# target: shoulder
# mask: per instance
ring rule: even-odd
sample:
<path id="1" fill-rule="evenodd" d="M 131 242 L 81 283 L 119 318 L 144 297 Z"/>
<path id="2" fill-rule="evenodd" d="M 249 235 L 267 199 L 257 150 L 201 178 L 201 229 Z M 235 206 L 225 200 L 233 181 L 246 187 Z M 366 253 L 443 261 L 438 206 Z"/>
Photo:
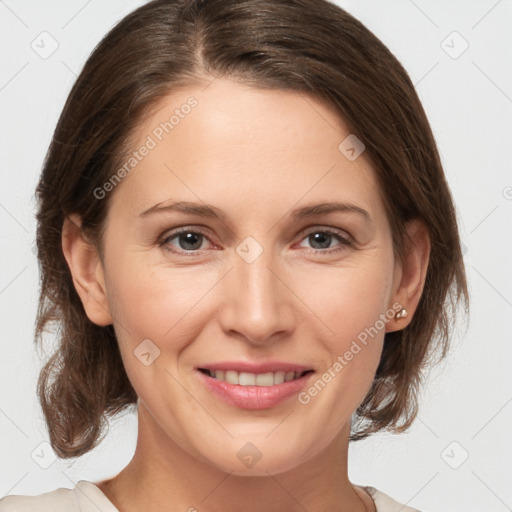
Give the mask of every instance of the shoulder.
<path id="1" fill-rule="evenodd" d="M 116 512 L 117 510 L 96 485 L 88 481 L 82 480 L 76 484 L 75 489 L 69 489 L 61 488 L 48 492 L 34 496 L 16 495 L 10 495 L 0 499 L 0 512 L 96 512 L 101 509 L 104 512 Z"/>
<path id="2" fill-rule="evenodd" d="M 79 511 L 74 495 L 73 490 L 69 489 L 60 488 L 53 491 L 34 496 L 12 495 L 0 499 L 0 512 L 54 512 L 67 511 L 72 512 Z"/>
<path id="3" fill-rule="evenodd" d="M 371 496 L 374 501 L 376 508 L 377 512 L 421 512 L 416 509 L 406 506 L 396 501 L 392 498 L 383 492 L 373 487 L 369 486 L 362 486 L 363 489 Z"/>

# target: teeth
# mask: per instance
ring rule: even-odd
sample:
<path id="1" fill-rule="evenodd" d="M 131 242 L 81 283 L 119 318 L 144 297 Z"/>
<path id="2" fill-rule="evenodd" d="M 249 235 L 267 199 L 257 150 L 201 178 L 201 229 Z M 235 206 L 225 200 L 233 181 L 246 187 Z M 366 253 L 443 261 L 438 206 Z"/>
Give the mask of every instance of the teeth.
<path id="1" fill-rule="evenodd" d="M 211 377 L 233 384 L 244 386 L 271 386 L 281 384 L 299 378 L 302 374 L 302 372 L 283 372 L 285 371 L 270 372 L 263 374 L 256 374 L 245 372 L 239 372 L 231 370 L 224 371 L 220 370 L 214 371 L 210 369 L 209 373 Z"/>
<path id="2" fill-rule="evenodd" d="M 250 373 L 242 372 L 240 373 L 239 374 L 239 380 L 238 384 L 244 386 L 252 385 L 256 385 L 256 375 Z"/>
<path id="3" fill-rule="evenodd" d="M 231 384 L 239 384 L 239 376 L 238 372 L 229 370 L 225 372 L 225 381 Z"/>
<path id="4" fill-rule="evenodd" d="M 274 385 L 274 374 L 272 373 L 268 373 L 264 374 L 260 374 L 256 376 L 255 377 L 255 384 L 259 386 L 270 386 Z"/>
<path id="5" fill-rule="evenodd" d="M 285 372 L 281 371 L 279 371 L 274 373 L 274 384 L 280 384 L 284 382 L 285 378 Z"/>

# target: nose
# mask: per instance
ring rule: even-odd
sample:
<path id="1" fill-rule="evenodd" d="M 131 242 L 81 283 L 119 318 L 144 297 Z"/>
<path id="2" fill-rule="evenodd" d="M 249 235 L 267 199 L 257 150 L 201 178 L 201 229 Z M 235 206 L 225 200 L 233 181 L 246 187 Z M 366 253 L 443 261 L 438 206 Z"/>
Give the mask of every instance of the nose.
<path id="1" fill-rule="evenodd" d="M 271 252 L 264 250 L 255 261 L 249 262 L 235 253 L 233 260 L 233 268 L 222 282 L 223 288 L 221 292 L 225 299 L 218 315 L 219 320 L 224 332 L 230 335 L 235 334 L 251 344 L 258 345 L 272 343 L 278 339 L 291 334 L 295 324 L 295 317 L 293 307 L 293 293 L 286 282 L 284 272 L 277 270 L 280 266 L 273 264 Z"/>

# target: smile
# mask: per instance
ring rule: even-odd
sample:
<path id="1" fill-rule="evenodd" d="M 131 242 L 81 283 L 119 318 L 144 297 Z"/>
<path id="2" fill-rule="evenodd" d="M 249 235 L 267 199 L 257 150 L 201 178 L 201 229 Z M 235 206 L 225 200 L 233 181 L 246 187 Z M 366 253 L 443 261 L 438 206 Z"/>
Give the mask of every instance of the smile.
<path id="1" fill-rule="evenodd" d="M 301 365 L 278 361 L 262 363 L 260 364 L 246 361 L 209 363 L 196 367 L 197 374 L 204 386 L 218 399 L 230 405 L 240 409 L 253 410 L 269 409 L 273 408 L 297 395 L 306 385 L 314 371 L 314 370 Z"/>
<path id="2" fill-rule="evenodd" d="M 296 380 L 313 371 L 309 370 L 299 372 L 295 371 L 279 371 L 254 374 L 256 373 L 240 372 L 233 370 L 212 370 L 199 368 L 199 371 L 213 378 L 230 384 L 242 386 L 253 386 L 268 387 L 277 385 Z"/>

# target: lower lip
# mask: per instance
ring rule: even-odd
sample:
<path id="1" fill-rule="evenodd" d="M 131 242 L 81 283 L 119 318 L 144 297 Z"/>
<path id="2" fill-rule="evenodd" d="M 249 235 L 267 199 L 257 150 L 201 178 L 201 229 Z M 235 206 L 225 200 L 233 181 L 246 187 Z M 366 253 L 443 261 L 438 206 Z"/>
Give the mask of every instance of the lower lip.
<path id="1" fill-rule="evenodd" d="M 299 393 L 305 386 L 308 379 L 313 373 L 309 373 L 297 379 L 272 386 L 258 386 L 254 385 L 246 386 L 231 384 L 227 382 L 210 377 L 202 372 L 198 371 L 200 377 L 208 388 L 212 392 L 223 401 L 238 408 L 253 410 L 269 409 L 276 406 L 287 399 Z"/>

